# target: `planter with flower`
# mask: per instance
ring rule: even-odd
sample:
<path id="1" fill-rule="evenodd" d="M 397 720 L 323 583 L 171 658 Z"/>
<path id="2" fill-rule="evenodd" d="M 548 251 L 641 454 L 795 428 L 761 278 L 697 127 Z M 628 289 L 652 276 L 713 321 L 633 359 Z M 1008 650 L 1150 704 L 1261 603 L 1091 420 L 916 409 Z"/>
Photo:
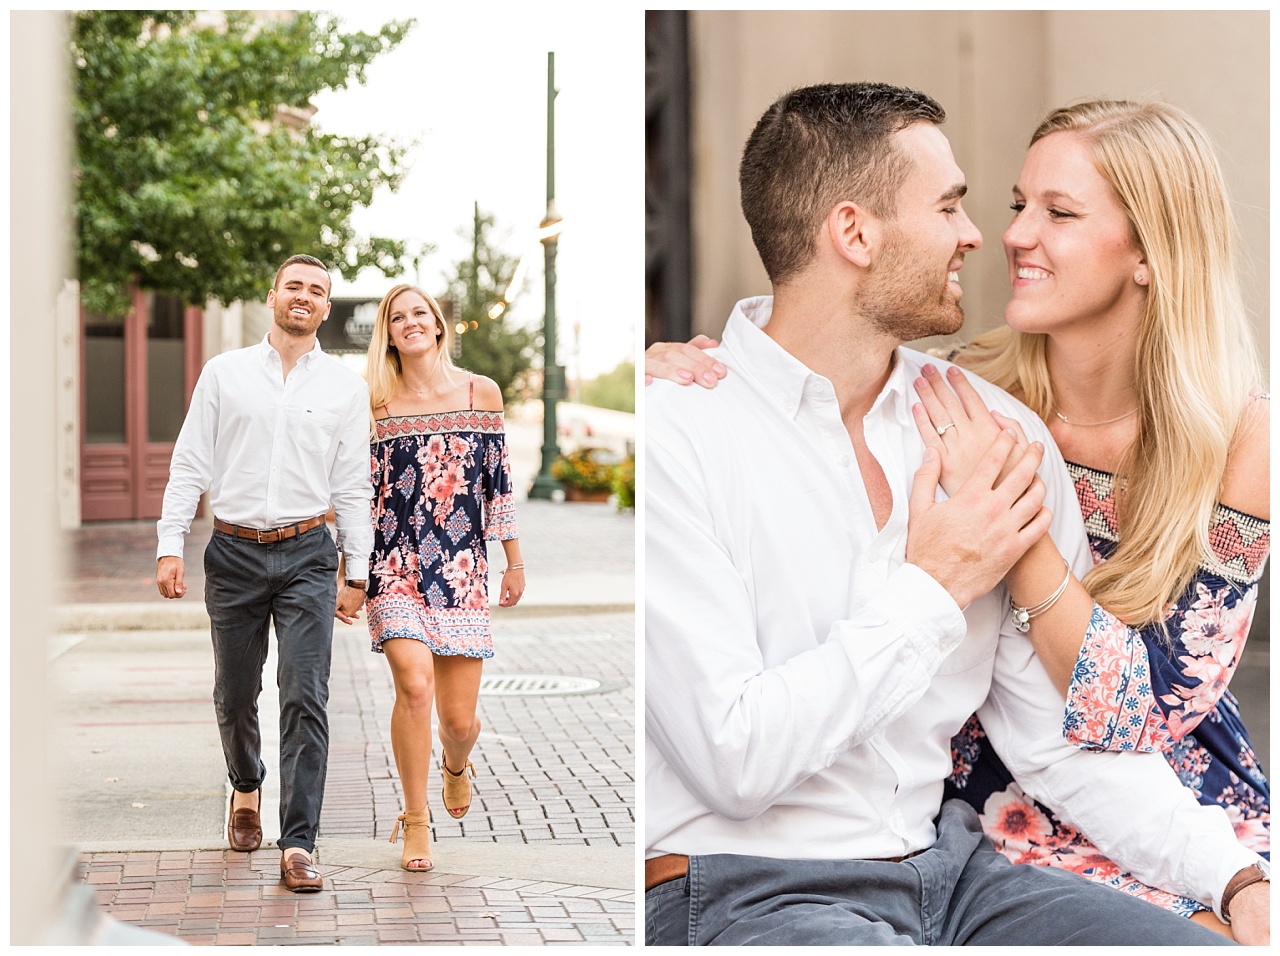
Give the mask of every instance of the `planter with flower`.
<path id="1" fill-rule="evenodd" d="M 612 492 L 614 470 L 619 458 L 616 453 L 604 448 L 592 447 L 583 447 L 563 455 L 551 465 L 551 475 L 564 486 L 567 501 L 607 501 Z"/>
<path id="2" fill-rule="evenodd" d="M 634 457 L 628 457 L 618 464 L 614 469 L 612 486 L 618 510 L 635 509 L 635 462 Z"/>

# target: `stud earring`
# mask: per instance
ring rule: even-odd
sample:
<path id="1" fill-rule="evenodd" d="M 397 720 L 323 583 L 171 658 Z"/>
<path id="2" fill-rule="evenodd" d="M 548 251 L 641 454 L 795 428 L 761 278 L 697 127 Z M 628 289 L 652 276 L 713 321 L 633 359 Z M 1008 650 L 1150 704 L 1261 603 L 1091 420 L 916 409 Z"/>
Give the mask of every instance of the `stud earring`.
<path id="1" fill-rule="evenodd" d="M 1135 274 L 1135 281 L 1140 285 L 1144 285 L 1144 286 L 1148 284 L 1148 278 L 1147 274 L 1139 272 L 1140 273 Z"/>

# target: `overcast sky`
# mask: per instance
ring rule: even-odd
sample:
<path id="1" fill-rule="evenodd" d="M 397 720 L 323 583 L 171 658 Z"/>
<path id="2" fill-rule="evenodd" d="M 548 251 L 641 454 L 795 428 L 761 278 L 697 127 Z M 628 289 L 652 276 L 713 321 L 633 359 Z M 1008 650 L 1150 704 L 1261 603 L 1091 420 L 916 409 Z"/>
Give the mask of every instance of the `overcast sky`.
<path id="1" fill-rule="evenodd" d="M 547 52 L 555 52 L 555 198 L 566 227 L 558 243 L 556 304 L 560 362 L 573 374 L 591 377 L 635 357 L 637 335 L 643 320 L 643 11 L 607 12 L 591 6 L 475 4 L 450 8 L 384 4 L 336 10 L 345 27 L 373 32 L 385 21 L 413 17 L 418 22 L 400 46 L 372 63 L 364 86 L 317 97 L 313 123 L 328 133 L 385 134 L 416 143 L 408 159 L 411 171 L 396 194 L 382 193 L 353 219 L 358 231 L 436 245 L 437 251 L 422 261 L 420 279 L 429 292 L 441 292 L 451 263 L 469 253 L 473 202 L 496 217 L 501 248 L 515 256 L 529 251 L 533 262 L 512 311 L 513 320 L 540 325 L 544 310 L 542 251 L 533 235 L 546 210 Z M 392 281 L 368 269 L 353 280 L 335 282 L 334 295 L 381 297 Z"/>

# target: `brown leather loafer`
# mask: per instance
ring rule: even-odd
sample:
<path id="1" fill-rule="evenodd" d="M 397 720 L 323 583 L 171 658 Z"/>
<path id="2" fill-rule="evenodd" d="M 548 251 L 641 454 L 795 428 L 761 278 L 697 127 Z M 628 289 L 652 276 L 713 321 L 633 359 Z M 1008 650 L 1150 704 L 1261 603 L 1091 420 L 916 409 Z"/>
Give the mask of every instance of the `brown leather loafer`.
<path id="1" fill-rule="evenodd" d="M 259 848 L 263 839 L 259 810 L 242 808 L 230 810 L 227 828 L 228 838 L 231 849 L 240 852 L 250 852 Z M 261 788 L 257 791 L 259 806 L 261 799 Z"/>
<path id="2" fill-rule="evenodd" d="M 281 877 L 287 889 L 295 893 L 306 892 L 319 892 L 323 887 L 323 880 L 312 862 L 299 854 L 289 857 L 281 855 Z"/>

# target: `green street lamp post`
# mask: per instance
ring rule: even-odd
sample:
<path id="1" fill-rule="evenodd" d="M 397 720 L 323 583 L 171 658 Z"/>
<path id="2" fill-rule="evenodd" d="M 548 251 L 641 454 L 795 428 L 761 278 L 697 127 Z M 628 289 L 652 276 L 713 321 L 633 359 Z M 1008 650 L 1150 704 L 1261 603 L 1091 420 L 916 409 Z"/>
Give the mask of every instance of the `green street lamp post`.
<path id="1" fill-rule="evenodd" d="M 529 498 L 551 499 L 563 494 L 562 486 L 551 474 L 552 463 L 559 457 L 557 434 L 557 402 L 565 397 L 565 369 L 556 362 L 555 274 L 555 263 L 560 217 L 554 205 L 554 100 L 557 92 L 554 85 L 554 52 L 548 52 L 547 133 L 547 210 L 541 226 L 544 253 L 545 295 L 543 385 L 544 432 L 541 468 L 529 491 Z"/>

